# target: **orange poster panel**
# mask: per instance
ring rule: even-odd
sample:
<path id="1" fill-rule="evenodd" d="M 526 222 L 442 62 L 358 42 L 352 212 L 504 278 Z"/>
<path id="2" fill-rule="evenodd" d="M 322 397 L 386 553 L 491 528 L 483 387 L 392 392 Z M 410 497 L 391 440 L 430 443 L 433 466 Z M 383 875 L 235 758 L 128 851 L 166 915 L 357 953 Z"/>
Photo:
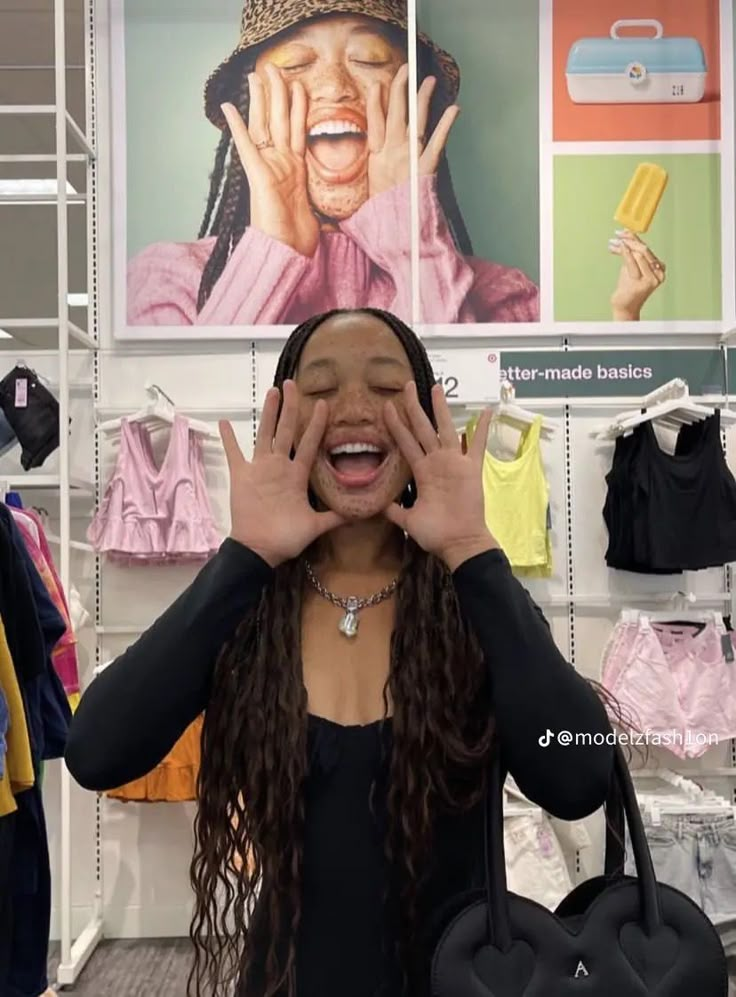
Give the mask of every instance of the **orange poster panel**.
<path id="1" fill-rule="evenodd" d="M 605 141 L 718 140 L 721 132 L 721 86 L 719 0 L 553 0 L 553 64 L 554 140 L 559 141 Z M 629 21 L 648 22 L 639 24 L 625 24 Z"/>

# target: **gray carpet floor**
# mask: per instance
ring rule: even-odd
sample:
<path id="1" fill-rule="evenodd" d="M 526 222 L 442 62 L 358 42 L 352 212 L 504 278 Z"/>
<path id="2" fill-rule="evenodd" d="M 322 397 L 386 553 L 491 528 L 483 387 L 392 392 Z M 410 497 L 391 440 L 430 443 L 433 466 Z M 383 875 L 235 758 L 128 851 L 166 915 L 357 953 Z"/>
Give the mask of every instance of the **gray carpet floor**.
<path id="1" fill-rule="evenodd" d="M 191 945 L 188 939 L 148 939 L 144 940 L 122 940 L 102 942 L 97 948 L 74 986 L 59 992 L 72 994 L 77 997 L 155 997 L 185 997 L 187 979 L 191 963 Z M 51 948 L 49 964 L 49 983 L 54 986 L 59 958 L 58 946 Z"/>
<path id="2" fill-rule="evenodd" d="M 187 976 L 190 968 L 191 946 L 187 939 L 149 939 L 101 942 L 75 985 L 60 992 L 78 997 L 159 997 L 185 997 Z M 49 980 L 53 987 L 58 959 L 58 945 L 51 949 L 49 964 Z M 736 994 L 734 982 L 735 965 L 729 959 L 729 970 L 732 975 L 728 996 Z"/>

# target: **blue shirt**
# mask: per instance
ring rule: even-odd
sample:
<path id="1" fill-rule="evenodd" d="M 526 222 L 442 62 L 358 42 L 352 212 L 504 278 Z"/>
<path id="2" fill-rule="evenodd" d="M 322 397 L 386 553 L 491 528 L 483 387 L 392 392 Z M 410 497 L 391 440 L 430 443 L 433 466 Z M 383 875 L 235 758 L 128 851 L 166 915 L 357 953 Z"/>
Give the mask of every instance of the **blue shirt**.
<path id="1" fill-rule="evenodd" d="M 6 735 L 9 724 L 9 712 L 6 698 L 1 687 L 0 687 L 0 779 L 4 775 L 5 765 L 5 760 L 7 749 Z"/>

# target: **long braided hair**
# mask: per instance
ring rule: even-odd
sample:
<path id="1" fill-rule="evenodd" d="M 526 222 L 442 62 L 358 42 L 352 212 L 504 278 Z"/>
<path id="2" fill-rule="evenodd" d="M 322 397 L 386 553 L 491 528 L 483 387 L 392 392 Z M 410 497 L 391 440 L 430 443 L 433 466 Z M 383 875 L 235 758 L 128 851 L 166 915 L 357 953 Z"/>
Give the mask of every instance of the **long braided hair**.
<path id="1" fill-rule="evenodd" d="M 250 190 L 247 177 L 226 125 L 217 145 L 205 210 L 198 237 L 215 236 L 216 240 L 201 277 L 198 294 L 197 311 L 201 311 L 250 221 Z M 443 152 L 437 171 L 437 191 L 454 243 L 462 254 L 471 255 L 473 251 L 470 237 L 458 204 L 446 156 Z M 249 114 L 250 98 L 248 75 L 254 68 L 260 47 L 245 52 L 241 60 L 240 86 L 232 101 L 247 124 Z M 448 104 L 441 87 L 437 87 L 433 95 L 428 123 L 427 136 L 432 133 Z M 419 81 L 436 71 L 431 51 L 425 44 L 420 42 L 417 48 Z M 406 45 L 406 35 L 389 25 L 382 25 L 382 30 L 386 31 L 400 47 Z"/>
<path id="2" fill-rule="evenodd" d="M 305 814 L 304 787 L 308 772 L 307 696 L 302 677 L 300 624 L 302 600 L 306 582 L 303 556 L 278 566 L 255 608 L 245 618 L 217 662 L 203 729 L 198 809 L 191 877 L 196 899 L 191 935 L 195 949 L 189 994 L 220 996 L 237 978 L 250 980 L 253 964 L 266 966 L 258 991 L 265 997 L 295 994 L 295 941 L 300 921 L 300 892 Z M 493 735 L 487 672 L 477 640 L 461 617 L 450 572 L 444 563 L 408 538 L 396 592 L 395 627 L 391 641 L 389 674 L 384 692 L 384 714 L 392 703 L 392 749 L 385 763 L 387 828 L 385 850 L 401 926 L 396 944 L 405 988 L 420 971 L 418 902 L 432 846 L 432 827 L 437 813 L 468 810 L 482 799 Z M 430 393 L 434 378 L 424 347 L 400 319 L 377 309 L 359 309 L 384 321 L 399 338 L 411 363 L 421 405 L 435 425 Z M 275 385 L 295 376 L 304 343 L 334 311 L 310 319 L 292 332 L 278 361 Z M 258 942 L 243 929 L 254 911 L 258 893 Z M 413 503 L 413 482 L 402 497 L 403 504 Z"/>

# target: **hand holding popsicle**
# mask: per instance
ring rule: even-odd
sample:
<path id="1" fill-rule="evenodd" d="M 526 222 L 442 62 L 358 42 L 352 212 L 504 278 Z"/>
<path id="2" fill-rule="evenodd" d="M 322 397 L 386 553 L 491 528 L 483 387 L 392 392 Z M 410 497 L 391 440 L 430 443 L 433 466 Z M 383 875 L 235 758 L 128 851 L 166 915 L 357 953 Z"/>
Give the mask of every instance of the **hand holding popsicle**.
<path id="1" fill-rule="evenodd" d="M 666 280 L 666 266 L 636 234 L 627 230 L 619 230 L 616 238 L 609 241 L 609 251 L 622 258 L 622 264 L 617 285 L 611 299 L 614 321 L 638 321 L 641 316 L 641 310 L 648 299 Z"/>
<path id="2" fill-rule="evenodd" d="M 664 265 L 638 235 L 648 231 L 668 183 L 668 172 L 657 164 L 640 162 L 618 206 L 614 218 L 624 227 L 616 232 L 616 238 L 609 240 L 609 250 L 623 259 L 617 286 L 611 299 L 614 321 L 635 321 L 640 319 L 641 309 L 651 295 L 665 281 L 666 269 Z"/>

